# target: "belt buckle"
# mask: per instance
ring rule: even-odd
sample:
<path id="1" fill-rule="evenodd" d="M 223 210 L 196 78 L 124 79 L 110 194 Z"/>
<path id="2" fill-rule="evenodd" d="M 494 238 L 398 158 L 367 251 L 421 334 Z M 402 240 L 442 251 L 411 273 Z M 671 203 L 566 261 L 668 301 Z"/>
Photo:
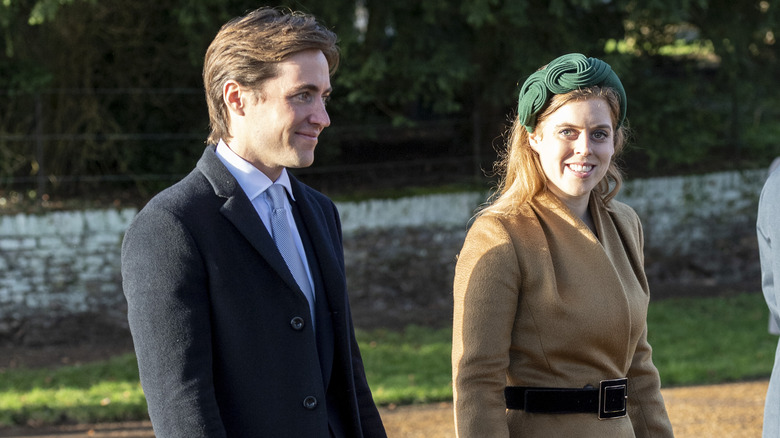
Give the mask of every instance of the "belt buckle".
<path id="1" fill-rule="evenodd" d="M 627 378 L 618 378 L 620 379 L 602 380 L 599 389 L 598 418 L 601 420 L 625 417 L 627 414 L 626 408 L 627 402 Z"/>

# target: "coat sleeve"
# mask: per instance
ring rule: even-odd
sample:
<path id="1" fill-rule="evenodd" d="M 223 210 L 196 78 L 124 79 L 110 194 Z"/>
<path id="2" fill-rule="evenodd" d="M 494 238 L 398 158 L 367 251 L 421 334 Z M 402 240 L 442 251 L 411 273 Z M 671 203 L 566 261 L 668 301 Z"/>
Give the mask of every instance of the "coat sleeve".
<path id="1" fill-rule="evenodd" d="M 368 384 L 366 377 L 362 359 L 352 325 L 350 324 L 352 351 L 352 361 L 353 377 L 355 382 L 356 394 L 361 424 L 362 433 L 365 438 L 387 438 L 385 429 Z"/>
<path id="2" fill-rule="evenodd" d="M 760 260 L 762 289 L 765 299 L 770 311 L 770 316 L 780 323 L 780 304 L 778 297 L 775 275 L 780 272 L 780 244 L 773 241 L 777 239 L 777 233 L 780 215 L 780 172 L 776 172 L 770 175 L 761 192 L 757 216 L 757 237 Z"/>
<path id="3" fill-rule="evenodd" d="M 366 438 L 387 438 L 386 432 L 371 391 L 367 381 L 364 365 L 355 333 L 349 301 L 347 297 L 348 326 L 351 345 L 351 359 L 360 419 L 363 436 Z M 336 208 L 334 204 L 333 208 L 338 232 L 338 243 L 342 242 L 342 235 L 340 219 Z M 343 264 L 343 247 L 340 250 Z"/>
<path id="4" fill-rule="evenodd" d="M 780 242 L 778 242 L 778 231 L 780 227 L 780 171 L 776 170 L 770 174 L 761 192 L 757 215 L 757 238 L 760 262 L 761 278 L 761 287 L 771 317 L 780 326 L 780 298 L 777 287 L 778 279 L 776 278 L 780 273 Z M 765 400 L 763 431 L 765 436 L 777 436 L 780 429 L 780 382 L 778 378 L 780 374 L 780 344 L 777 349 L 775 362 Z"/>
<path id="5" fill-rule="evenodd" d="M 673 437 L 673 432 L 660 389 L 661 385 L 660 376 L 657 369 L 652 361 L 652 349 L 647 339 L 647 323 L 645 314 L 645 322 L 644 329 L 639 338 L 628 373 L 628 413 L 637 438 Z M 643 251 L 644 241 L 643 231 L 638 216 L 631 210 L 631 221 L 634 232 L 632 241 L 635 245 L 630 248 L 636 251 L 636 257 L 638 261 L 637 269 L 641 269 L 644 278 L 644 262 Z M 646 279 L 642 282 L 646 284 Z"/>
<path id="6" fill-rule="evenodd" d="M 637 346 L 628 375 L 628 413 L 637 438 L 673 437 L 673 431 L 660 390 L 660 378 L 657 370 L 652 361 L 652 350 L 647 340 L 647 328 L 645 327 Z"/>
<path id="7" fill-rule="evenodd" d="M 164 209 L 147 206 L 134 220 L 124 238 L 122 249 L 122 266 L 123 288 L 128 304 L 128 320 L 136 351 L 141 381 L 147 401 L 149 413 L 157 437 L 224 437 L 225 433 L 220 416 L 213 388 L 208 288 L 204 263 L 194 239 L 178 217 Z"/>
<path id="8" fill-rule="evenodd" d="M 367 381 L 364 365 L 355 333 L 351 311 L 345 285 L 343 298 L 346 308 L 346 326 L 349 346 L 351 378 L 354 383 L 354 388 L 360 425 L 360 431 L 365 438 L 386 438 L 386 432 L 378 410 L 374 401 L 373 396 Z M 335 247 L 337 257 L 338 267 L 346 276 L 344 260 L 342 232 L 340 217 L 336 206 L 328 199 L 320 195 L 318 199 L 325 217 L 331 219 L 325 221 L 331 233 L 331 239 Z"/>
<path id="9" fill-rule="evenodd" d="M 496 218 L 483 217 L 476 220 L 467 236 L 457 262 L 454 283 L 454 307 L 452 360 L 455 426 L 458 438 L 509 437 L 504 394 L 512 330 L 516 316 L 521 273 L 517 256 L 507 231 Z"/>

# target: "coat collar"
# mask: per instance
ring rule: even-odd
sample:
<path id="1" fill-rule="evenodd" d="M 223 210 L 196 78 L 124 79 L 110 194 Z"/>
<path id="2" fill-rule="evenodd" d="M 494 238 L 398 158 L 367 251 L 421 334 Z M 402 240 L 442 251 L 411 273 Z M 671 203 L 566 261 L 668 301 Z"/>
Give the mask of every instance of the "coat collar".
<path id="1" fill-rule="evenodd" d="M 303 231 L 302 226 L 310 238 L 314 252 L 314 257 L 309 257 L 309 262 L 318 264 L 318 266 L 312 266 L 311 269 L 318 269 L 322 276 L 324 289 L 334 292 L 327 294 L 329 308 L 333 311 L 345 308 L 346 282 L 340 224 L 334 205 L 331 209 L 325 209 L 320 201 L 315 198 L 315 192 L 290 175 L 290 181 L 292 190 L 296 197 L 295 204 L 300 214 L 299 231 Z"/>
<path id="2" fill-rule="evenodd" d="M 255 249 L 283 279 L 292 289 L 298 290 L 299 288 L 294 278 L 287 267 L 272 238 L 261 222 L 255 210 L 246 194 L 242 189 L 235 178 L 216 155 L 215 146 L 210 145 L 205 150 L 196 166 L 206 178 L 212 187 L 216 196 L 225 199 L 220 211 L 250 243 Z"/>
<path id="3" fill-rule="evenodd" d="M 207 147 L 196 166 L 209 182 L 217 196 L 226 200 L 219 211 L 228 219 L 293 290 L 299 290 L 297 283 L 287 267 L 272 238 L 260 221 L 255 210 L 247 196 L 233 176 L 216 155 L 216 147 L 212 145 Z M 325 211 L 306 186 L 290 175 L 290 185 L 301 220 L 297 225 L 304 228 L 310 237 L 315 257 L 308 257 L 310 264 L 318 264 L 311 269 L 318 269 L 322 276 L 324 288 L 329 291 L 344 291 L 346 282 L 342 254 L 341 242 L 340 228 L 329 230 L 329 226 L 340 227 L 337 217 L 328 218 Z M 344 292 L 325 293 L 330 309 L 343 309 L 345 305 L 340 298 Z"/>

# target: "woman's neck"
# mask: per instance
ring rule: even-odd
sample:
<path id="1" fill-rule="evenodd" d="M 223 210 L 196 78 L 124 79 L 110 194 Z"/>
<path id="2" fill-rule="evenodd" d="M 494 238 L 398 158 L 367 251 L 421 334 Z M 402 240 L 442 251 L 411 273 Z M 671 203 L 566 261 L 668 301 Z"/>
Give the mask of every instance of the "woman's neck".
<path id="1" fill-rule="evenodd" d="M 561 196 L 553 190 L 553 194 L 560 199 L 563 204 L 565 205 L 591 229 L 595 234 L 595 224 L 589 210 L 590 192 L 585 196 L 574 197 L 566 196 Z"/>

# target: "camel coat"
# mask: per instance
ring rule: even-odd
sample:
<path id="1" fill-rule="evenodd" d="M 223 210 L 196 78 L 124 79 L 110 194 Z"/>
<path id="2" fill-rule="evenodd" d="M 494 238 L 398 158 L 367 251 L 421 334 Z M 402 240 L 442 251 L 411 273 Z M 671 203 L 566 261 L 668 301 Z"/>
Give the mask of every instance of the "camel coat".
<path id="1" fill-rule="evenodd" d="M 649 299 L 649 290 L 643 266 L 643 236 L 640 221 L 633 209 L 612 199 L 607 208 L 599 197 L 591 196 L 590 207 L 597 236 L 554 195 L 543 192 L 512 216 L 481 215 L 472 225 L 458 259 L 454 283 L 453 371 L 455 423 L 459 438 L 544 437 L 672 437 L 673 433 L 660 391 L 660 378 L 651 358 L 651 348 L 647 341 L 646 315 Z M 596 414 L 534 414 L 519 410 L 505 410 L 504 386 L 528 386 L 567 388 L 598 387 L 601 380 L 628 377 L 628 417 L 600 421 Z"/>

